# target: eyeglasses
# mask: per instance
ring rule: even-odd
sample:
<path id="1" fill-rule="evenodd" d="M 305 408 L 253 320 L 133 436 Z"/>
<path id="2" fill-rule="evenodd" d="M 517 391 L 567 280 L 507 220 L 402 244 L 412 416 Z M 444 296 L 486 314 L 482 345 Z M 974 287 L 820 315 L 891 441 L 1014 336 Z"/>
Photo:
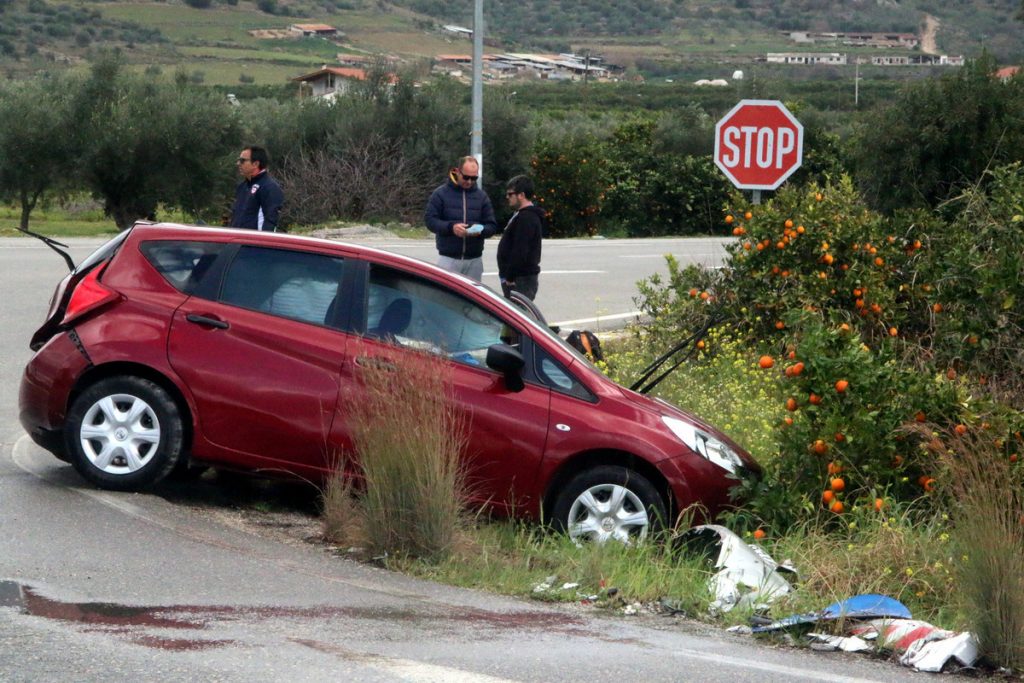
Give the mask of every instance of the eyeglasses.
<path id="1" fill-rule="evenodd" d="M 240 165 L 246 163 L 246 162 L 250 162 L 253 160 L 250 158 L 241 158 L 241 157 L 237 159 L 236 163 Z"/>
<path id="2" fill-rule="evenodd" d="M 479 176 L 475 175 L 471 175 L 461 174 L 460 172 L 460 176 L 465 180 L 472 182 L 474 182 L 478 180 Z"/>

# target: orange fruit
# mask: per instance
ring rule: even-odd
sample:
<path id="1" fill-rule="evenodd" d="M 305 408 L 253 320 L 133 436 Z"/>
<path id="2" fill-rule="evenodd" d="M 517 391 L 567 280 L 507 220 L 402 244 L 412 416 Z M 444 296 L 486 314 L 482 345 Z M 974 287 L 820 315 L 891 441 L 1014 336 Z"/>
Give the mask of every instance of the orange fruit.
<path id="1" fill-rule="evenodd" d="M 742 234 L 741 232 L 742 228 L 738 226 L 733 228 L 732 233 L 734 236 L 738 236 Z"/>
<path id="2" fill-rule="evenodd" d="M 809 394 L 809 402 L 814 405 L 819 405 L 822 401 L 821 397 L 813 392 Z"/>
<path id="3" fill-rule="evenodd" d="M 963 424 L 957 424 L 954 429 L 956 434 L 962 436 L 966 434 L 968 430 L 967 426 Z"/>
<path id="4" fill-rule="evenodd" d="M 946 373 L 946 375 L 947 379 L 951 381 L 956 379 L 957 375 L 957 371 L 953 368 L 949 368 Z"/>
<path id="5" fill-rule="evenodd" d="M 838 443 L 845 441 L 845 435 L 841 432 L 836 432 L 834 436 L 834 440 Z"/>
<path id="6" fill-rule="evenodd" d="M 799 376 L 803 371 L 805 366 L 802 362 L 798 362 L 791 366 L 793 376 Z"/>
<path id="7" fill-rule="evenodd" d="M 829 509 L 834 513 L 841 514 L 844 510 L 844 506 L 842 502 L 836 499 L 831 505 Z"/>
<path id="8" fill-rule="evenodd" d="M 834 492 L 830 490 L 825 490 L 822 495 L 822 499 L 823 503 L 827 505 L 831 503 L 835 498 Z"/>
<path id="9" fill-rule="evenodd" d="M 787 426 L 791 426 L 794 422 L 793 418 L 789 416 L 786 416 L 783 420 L 784 424 Z"/>
<path id="10" fill-rule="evenodd" d="M 942 304 L 940 303 L 937 303 L 933 304 L 932 308 L 935 313 L 940 313 L 943 309 Z"/>
<path id="11" fill-rule="evenodd" d="M 785 324 L 784 322 L 780 320 L 781 321 L 776 321 L 775 325 L 776 329 L 781 330 L 785 328 Z"/>
<path id="12" fill-rule="evenodd" d="M 766 537 L 766 533 L 763 529 L 759 528 L 753 532 L 753 537 L 757 540 L 761 540 Z"/>
<path id="13" fill-rule="evenodd" d="M 770 356 L 764 355 L 759 358 L 759 367 L 763 369 L 768 369 L 774 367 L 774 359 Z"/>
<path id="14" fill-rule="evenodd" d="M 765 246 L 763 242 L 759 243 L 758 243 L 756 247 L 758 251 L 763 251 L 765 247 Z"/>
<path id="15" fill-rule="evenodd" d="M 790 350 L 788 353 L 787 358 L 791 360 L 795 359 L 795 350 Z"/>
<path id="16" fill-rule="evenodd" d="M 836 475 L 843 471 L 843 466 L 839 462 L 833 461 L 828 464 L 828 475 Z"/>
<path id="17" fill-rule="evenodd" d="M 743 248 L 748 251 L 752 249 L 752 244 L 748 241 L 743 244 Z"/>
<path id="18" fill-rule="evenodd" d="M 830 487 L 833 491 L 838 492 L 842 492 L 845 488 L 845 480 L 839 477 L 835 477 L 830 482 Z"/>
<path id="19" fill-rule="evenodd" d="M 826 253 L 823 257 L 823 261 L 827 264 L 829 265 L 833 264 L 834 260 L 834 256 L 831 254 Z"/>
<path id="20" fill-rule="evenodd" d="M 797 410 L 797 403 L 795 399 L 791 397 L 787 400 L 785 405 L 787 410 L 792 412 Z"/>
<path id="21" fill-rule="evenodd" d="M 710 295 L 707 291 L 702 291 L 700 294 L 700 298 L 705 301 L 709 299 Z"/>
<path id="22" fill-rule="evenodd" d="M 732 224 L 734 221 L 734 217 L 731 215 L 727 215 L 725 218 L 725 223 L 728 224 Z"/>
<path id="23" fill-rule="evenodd" d="M 848 389 L 849 383 L 846 379 L 839 379 L 835 384 L 835 388 L 838 393 L 843 393 Z"/>
<path id="24" fill-rule="evenodd" d="M 876 257 L 874 260 L 874 264 L 879 267 L 883 265 L 884 265 L 884 259 L 880 257 Z"/>
<path id="25" fill-rule="evenodd" d="M 970 335 L 968 338 L 968 343 L 973 345 L 978 343 L 978 337 L 974 335 Z"/>
<path id="26" fill-rule="evenodd" d="M 839 329 L 844 332 L 849 332 L 851 329 L 850 325 L 847 323 L 842 323 Z"/>
<path id="27" fill-rule="evenodd" d="M 827 452 L 828 446 L 823 440 L 819 439 L 813 443 L 812 448 L 814 452 L 818 455 L 823 455 Z"/>
<path id="28" fill-rule="evenodd" d="M 792 220 L 791 219 L 787 219 L 784 224 L 784 228 L 788 229 L 792 228 L 794 224 Z"/>
<path id="29" fill-rule="evenodd" d="M 804 226 L 802 225 L 798 225 L 800 226 L 797 226 L 796 230 L 798 234 L 804 234 L 805 230 Z"/>
<path id="30" fill-rule="evenodd" d="M 898 335 L 898 331 L 896 327 L 890 327 L 888 331 L 890 336 L 894 337 Z"/>
<path id="31" fill-rule="evenodd" d="M 692 297 L 696 297 L 699 291 L 695 288 L 691 288 L 689 291 L 689 295 Z"/>
<path id="32" fill-rule="evenodd" d="M 752 219 L 753 215 L 752 212 L 748 211 L 744 214 L 744 218 L 748 220 Z"/>
<path id="33" fill-rule="evenodd" d="M 937 481 L 933 478 L 927 477 L 922 484 L 923 489 L 927 492 L 932 492 L 934 489 Z"/>
<path id="34" fill-rule="evenodd" d="M 877 511 L 881 511 L 884 506 L 884 500 L 881 498 L 876 498 L 874 502 L 874 509 Z"/>
<path id="35" fill-rule="evenodd" d="M 704 349 L 706 345 L 704 340 L 698 340 L 695 346 L 699 349 Z"/>
<path id="36" fill-rule="evenodd" d="M 1009 461 L 1012 463 L 1016 463 L 1019 457 L 1017 453 L 1016 453 L 1009 455 Z"/>
<path id="37" fill-rule="evenodd" d="M 926 417 L 925 412 L 918 410 L 914 417 L 916 422 L 922 423 L 926 421 Z"/>
<path id="38" fill-rule="evenodd" d="M 820 201 L 819 202 L 823 200 L 823 195 L 820 193 L 816 193 L 815 197 L 816 201 Z"/>

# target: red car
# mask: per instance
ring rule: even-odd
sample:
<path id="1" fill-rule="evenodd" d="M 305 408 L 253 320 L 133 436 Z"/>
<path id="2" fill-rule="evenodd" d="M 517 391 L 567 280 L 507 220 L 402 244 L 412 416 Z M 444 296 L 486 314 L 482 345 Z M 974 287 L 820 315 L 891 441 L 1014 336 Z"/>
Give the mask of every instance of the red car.
<path id="1" fill-rule="evenodd" d="M 666 403 L 629 391 L 609 380 L 549 328 L 484 285 L 441 270 L 425 262 L 361 246 L 274 233 L 139 223 L 98 249 L 57 286 L 47 319 L 30 342 L 36 353 L 25 369 L 20 391 L 20 421 L 31 437 L 100 488 L 142 490 L 191 462 L 323 478 L 330 466 L 326 454 L 349 446 L 344 398 L 355 379 L 354 365 L 379 362 L 407 347 L 433 350 L 449 363 L 457 402 L 470 426 L 464 460 L 475 494 L 501 513 L 547 519 L 577 535 L 599 539 L 645 533 L 654 519 L 668 520 L 693 503 L 714 512 L 725 506 L 737 473 L 760 469 L 745 451 L 712 427 Z"/>

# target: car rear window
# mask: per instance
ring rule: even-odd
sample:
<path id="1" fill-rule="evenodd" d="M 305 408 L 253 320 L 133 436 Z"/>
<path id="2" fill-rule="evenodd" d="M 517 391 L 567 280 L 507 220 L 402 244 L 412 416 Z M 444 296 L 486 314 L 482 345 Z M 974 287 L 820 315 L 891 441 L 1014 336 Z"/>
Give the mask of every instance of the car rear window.
<path id="1" fill-rule="evenodd" d="M 145 257 L 164 278 L 178 290 L 188 294 L 192 294 L 226 245 L 221 243 L 194 241 L 150 241 L 142 244 L 140 248 Z"/>

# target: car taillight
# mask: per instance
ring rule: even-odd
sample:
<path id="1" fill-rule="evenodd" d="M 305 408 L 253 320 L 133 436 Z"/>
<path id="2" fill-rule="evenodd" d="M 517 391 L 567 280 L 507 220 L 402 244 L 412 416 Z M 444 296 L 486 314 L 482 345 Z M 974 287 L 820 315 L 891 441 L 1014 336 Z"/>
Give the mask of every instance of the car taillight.
<path id="1" fill-rule="evenodd" d="M 88 273 L 77 285 L 71 295 L 61 324 L 66 325 L 79 318 L 85 314 L 120 298 L 118 293 L 102 284 L 98 278 L 104 268 L 101 266 Z"/>

